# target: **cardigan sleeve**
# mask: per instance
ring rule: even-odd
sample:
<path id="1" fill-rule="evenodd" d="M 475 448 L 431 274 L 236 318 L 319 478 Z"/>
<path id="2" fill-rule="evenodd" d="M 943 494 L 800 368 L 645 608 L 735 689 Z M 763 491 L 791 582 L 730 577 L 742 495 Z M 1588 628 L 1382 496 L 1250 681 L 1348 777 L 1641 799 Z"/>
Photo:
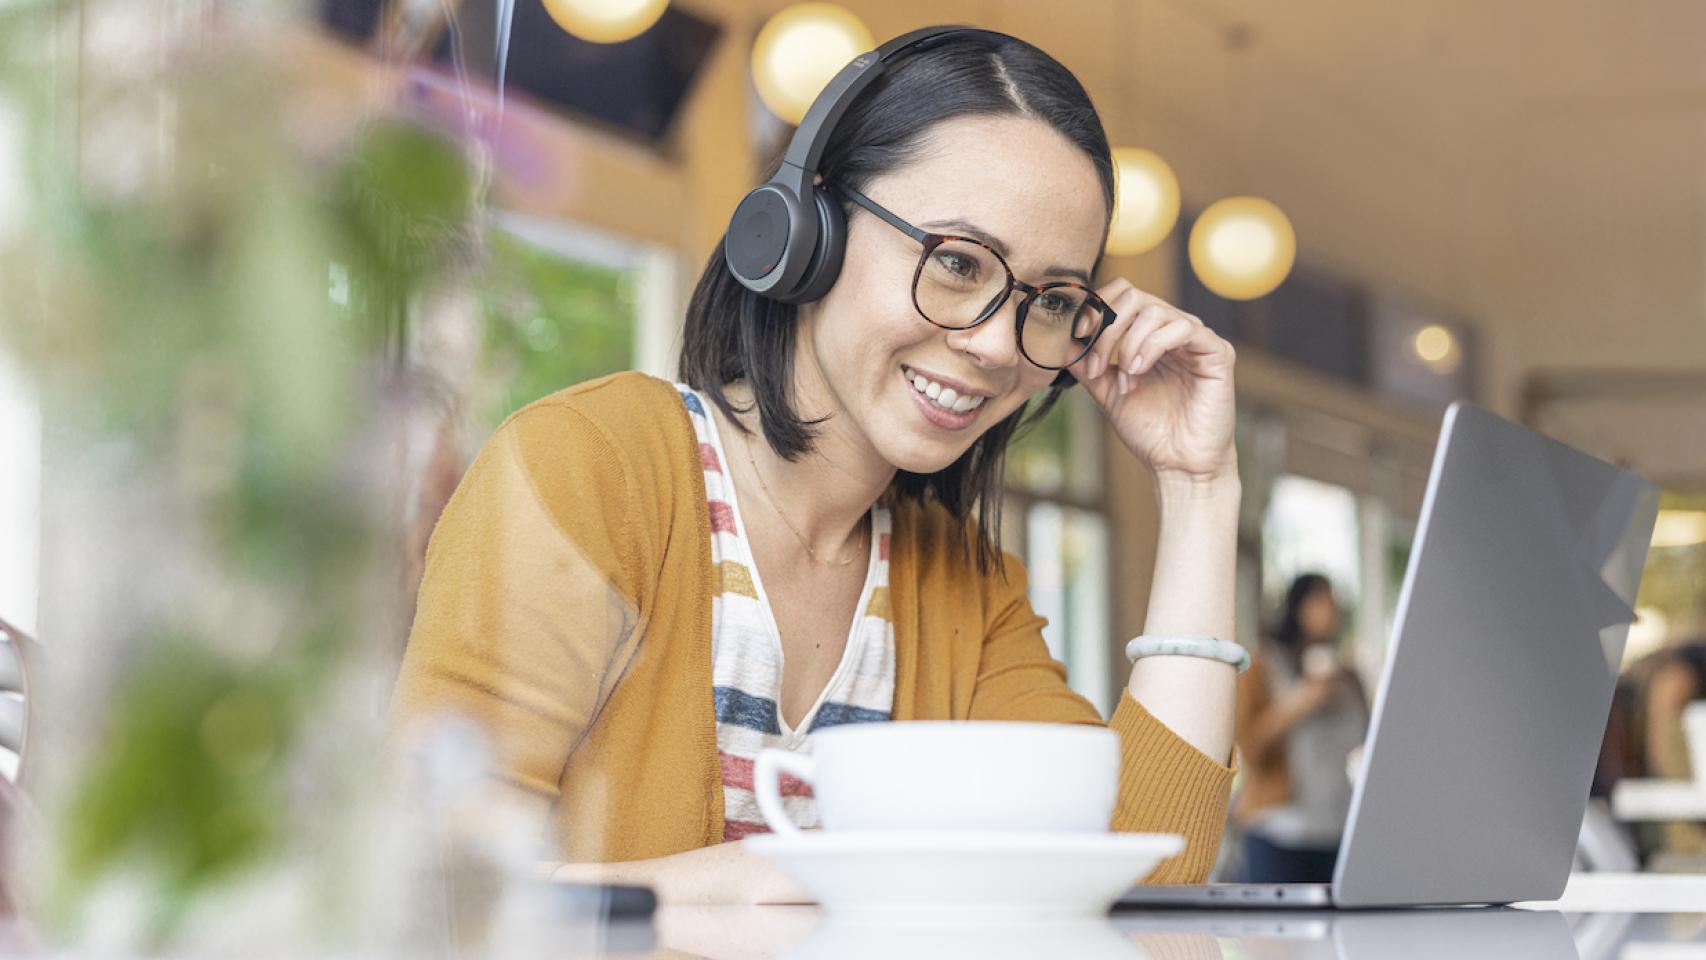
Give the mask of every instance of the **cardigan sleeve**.
<path id="1" fill-rule="evenodd" d="M 490 780 L 538 826 L 559 794 L 565 763 L 613 688 L 643 629 L 640 603 L 646 559 L 638 526 L 638 502 L 617 451 L 593 424 L 568 405 L 540 403 L 511 416 L 482 449 L 444 510 L 431 537 L 413 623 L 390 710 L 387 739 L 393 754 L 451 722 L 471 727 L 486 748 Z"/>
<path id="2" fill-rule="evenodd" d="M 1183 853 L 1163 862 L 1144 882 L 1162 884 L 1205 882 L 1214 864 L 1223 832 L 1234 771 L 1203 754 L 1164 725 L 1122 688 L 1119 704 L 1107 725 L 1119 735 L 1121 746 L 1119 791 L 1111 826 L 1115 831 L 1177 833 L 1187 840 Z M 993 573 L 985 582 L 987 621 L 970 719 L 1089 723 L 1103 723 L 1093 706 L 1066 685 L 1067 669 L 1050 655 L 1041 632 L 1046 622 L 1029 604 L 1023 565 L 1009 554 L 1006 580 Z"/>

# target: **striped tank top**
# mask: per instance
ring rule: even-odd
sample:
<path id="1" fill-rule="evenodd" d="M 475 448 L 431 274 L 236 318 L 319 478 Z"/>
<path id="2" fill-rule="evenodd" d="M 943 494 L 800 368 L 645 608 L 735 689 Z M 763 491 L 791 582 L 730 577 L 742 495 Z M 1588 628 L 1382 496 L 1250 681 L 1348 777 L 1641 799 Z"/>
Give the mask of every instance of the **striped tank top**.
<path id="1" fill-rule="evenodd" d="M 783 722 L 780 711 L 783 654 L 779 632 L 750 549 L 733 483 L 724 468 L 727 460 L 716 423 L 708 413 L 709 401 L 688 386 L 676 384 L 691 418 L 698 441 L 711 522 L 713 690 L 725 809 L 724 841 L 768 831 L 753 794 L 753 763 L 759 751 L 769 746 L 809 754 L 812 733 L 840 724 L 891 720 L 894 693 L 895 645 L 888 579 L 891 516 L 885 507 L 873 506 L 871 550 L 863 589 L 841 662 L 812 707 L 795 728 Z M 819 825 L 817 806 L 809 786 L 784 775 L 782 786 L 784 803 L 795 822 L 807 829 Z"/>

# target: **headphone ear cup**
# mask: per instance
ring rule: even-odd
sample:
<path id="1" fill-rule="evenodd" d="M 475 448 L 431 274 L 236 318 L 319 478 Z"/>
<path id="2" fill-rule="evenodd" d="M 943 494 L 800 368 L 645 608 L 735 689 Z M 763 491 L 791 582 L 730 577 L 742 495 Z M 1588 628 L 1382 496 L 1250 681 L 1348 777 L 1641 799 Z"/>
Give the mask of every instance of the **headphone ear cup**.
<path id="1" fill-rule="evenodd" d="M 845 253 L 846 233 L 845 212 L 838 200 L 828 191 L 819 186 L 813 189 L 818 230 L 817 239 L 810 261 L 796 288 L 796 293 L 788 298 L 789 302 L 796 303 L 810 302 L 820 299 L 830 291 L 839 275 Z"/>
<path id="2" fill-rule="evenodd" d="M 725 237 L 724 260 L 738 281 L 752 291 L 776 299 L 785 299 L 798 288 L 814 248 L 814 215 L 784 186 L 770 181 L 749 192 L 736 208 Z"/>

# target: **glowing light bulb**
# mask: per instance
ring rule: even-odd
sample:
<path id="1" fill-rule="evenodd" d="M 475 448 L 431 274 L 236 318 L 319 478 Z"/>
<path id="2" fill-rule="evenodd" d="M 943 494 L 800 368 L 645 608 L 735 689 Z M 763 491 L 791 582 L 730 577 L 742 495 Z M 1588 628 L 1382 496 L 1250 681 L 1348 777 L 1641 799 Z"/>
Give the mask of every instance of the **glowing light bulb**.
<path id="1" fill-rule="evenodd" d="M 1460 364 L 1461 356 L 1456 338 L 1450 330 L 1438 324 L 1430 324 L 1418 330 L 1412 341 L 1412 348 L 1417 357 L 1434 372 L 1442 375 L 1454 372 Z"/>
<path id="2" fill-rule="evenodd" d="M 833 3 L 798 3 L 775 14 L 759 32 L 752 51 L 752 74 L 759 96 L 768 109 L 787 122 L 798 125 L 815 98 L 839 70 L 851 60 L 876 46 L 868 28 L 853 13 Z"/>
<path id="3" fill-rule="evenodd" d="M 1199 279 L 1210 290 L 1230 300 L 1249 300 L 1268 294 L 1282 282 L 1295 264 L 1296 236 L 1288 217 L 1273 203 L 1260 197 L 1241 196 L 1222 199 L 1207 207 L 1194 223 L 1189 240 L 1189 259 Z"/>
<path id="4" fill-rule="evenodd" d="M 1114 212 L 1105 249 L 1112 255 L 1137 255 L 1153 249 L 1170 233 L 1178 217 L 1180 206 L 1180 190 L 1177 178 L 1170 166 L 1157 154 L 1146 149 L 1123 147 L 1113 150 L 1116 184 L 1116 198 Z"/>
<path id="5" fill-rule="evenodd" d="M 578 38 L 594 43 L 615 43 L 632 39 L 651 27 L 661 17 L 669 0 L 542 0 L 547 12 L 565 31 Z"/>

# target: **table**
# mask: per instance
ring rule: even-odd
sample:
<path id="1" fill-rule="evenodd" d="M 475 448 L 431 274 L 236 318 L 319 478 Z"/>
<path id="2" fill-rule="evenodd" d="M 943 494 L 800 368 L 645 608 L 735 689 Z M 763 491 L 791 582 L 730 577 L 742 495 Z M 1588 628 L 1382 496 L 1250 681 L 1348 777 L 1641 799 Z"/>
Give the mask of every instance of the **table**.
<path id="1" fill-rule="evenodd" d="M 663 908 L 647 929 L 611 929 L 598 939 L 608 947 L 579 956 L 724 960 L 1056 960 L 1399 960 L 1706 960 L 1706 905 L 1697 913 L 1565 913 L 1547 910 L 1473 908 L 1364 912 L 1145 911 L 1117 913 L 1106 921 L 971 927 L 842 925 L 811 907 L 749 907 Z"/>

